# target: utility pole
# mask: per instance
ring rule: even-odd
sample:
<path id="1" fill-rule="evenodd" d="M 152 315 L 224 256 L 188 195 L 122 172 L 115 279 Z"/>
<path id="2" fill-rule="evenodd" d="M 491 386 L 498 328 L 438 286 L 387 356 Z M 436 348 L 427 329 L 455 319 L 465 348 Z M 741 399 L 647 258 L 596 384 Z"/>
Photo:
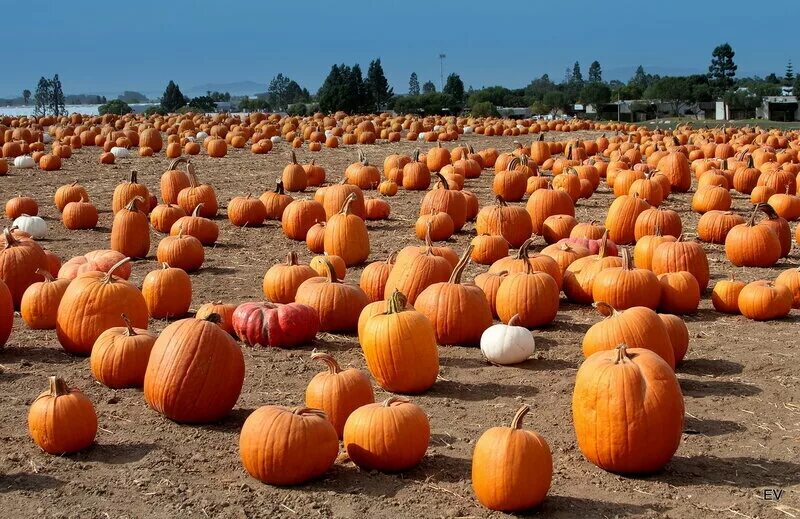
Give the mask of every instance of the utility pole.
<path id="1" fill-rule="evenodd" d="M 445 90 L 444 89 L 444 85 L 443 66 L 443 62 L 446 57 L 447 56 L 443 53 L 439 53 L 440 65 L 440 83 L 441 91 Z"/>

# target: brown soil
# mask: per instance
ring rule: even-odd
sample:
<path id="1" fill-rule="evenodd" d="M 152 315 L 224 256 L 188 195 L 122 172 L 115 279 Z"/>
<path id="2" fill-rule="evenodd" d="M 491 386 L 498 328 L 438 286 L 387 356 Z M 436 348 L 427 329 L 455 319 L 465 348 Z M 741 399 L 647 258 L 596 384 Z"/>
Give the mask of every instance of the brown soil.
<path id="1" fill-rule="evenodd" d="M 321 334 L 314 344 L 292 350 L 246 348 L 247 376 L 239 403 L 228 418 L 215 425 L 187 426 L 172 423 L 147 407 L 139 390 L 112 391 L 93 381 L 86 359 L 65 355 L 52 332 L 28 331 L 18 317 L 9 344 L 0 352 L 2 399 L 0 403 L 0 501 L 3 517 L 426 517 L 495 516 L 477 504 L 470 486 L 470 456 L 475 441 L 489 426 L 507 425 L 522 402 L 534 407 L 525 424 L 543 435 L 551 445 L 555 467 L 550 495 L 537 514 L 548 517 L 800 517 L 800 409 L 797 368 L 797 311 L 784 320 L 763 323 L 717 314 L 705 296 L 698 314 L 686 317 L 691 334 L 690 352 L 677 371 L 686 401 L 686 431 L 679 451 L 663 473 L 632 479 L 604 472 L 584 460 L 576 446 L 570 408 L 575 373 L 582 360 L 580 345 L 583 333 L 600 317 L 589 308 L 564 303 L 554 324 L 536 331 L 537 357 L 515 367 L 494 367 L 484 362 L 478 349 L 441 347 L 441 378 L 428 393 L 413 398 L 429 415 L 433 432 L 428 454 L 417 468 L 399 476 L 363 472 L 350 463 L 339 463 L 319 481 L 295 488 L 272 488 L 249 477 L 240 466 L 237 435 L 248 413 L 264 404 L 297 405 L 303 402 L 305 385 L 321 367 L 308 359 L 312 348 L 332 351 L 342 364 L 366 368 L 356 338 Z M 37 198 L 52 230 L 44 245 L 64 259 L 109 246 L 111 191 L 135 167 L 141 181 L 155 190 L 168 161 L 163 157 L 125 159 L 110 167 L 97 164 L 98 150 L 79 149 L 60 172 L 18 171 L 0 180 L 1 201 L 20 192 Z M 205 267 L 194 275 L 194 307 L 215 299 L 236 302 L 261 299 L 261 279 L 267 268 L 295 249 L 306 262 L 311 256 L 303 244 L 286 239 L 274 221 L 260 228 L 234 228 L 221 216 L 219 244 L 207 251 Z M 44 454 L 30 440 L 26 426 L 27 408 L 53 374 L 59 374 L 89 395 L 99 412 L 100 428 L 96 445 L 82 453 L 59 457 Z M 287 160 L 288 145 L 283 143 L 267 155 L 253 155 L 247 150 L 231 150 L 226 159 L 193 158 L 201 178 L 213 184 L 223 207 L 232 196 L 271 188 Z M 393 250 L 416 242 L 412 230 L 422 193 L 402 191 L 390 200 L 393 212 L 389 221 L 369 223 L 373 260 L 383 259 Z M 102 211 L 98 230 L 65 232 L 51 201 L 56 186 L 78 179 Z M 329 180 L 337 181 L 356 153 L 352 147 L 315 153 L 299 150 L 298 159 L 306 163 L 313 157 L 327 169 Z M 598 194 L 578 205 L 578 220 L 603 219 L 612 195 L 603 186 Z M 741 279 L 773 278 L 782 269 L 798 266 L 797 251 L 773 269 L 737 269 Z M 698 216 L 689 211 L 690 195 L 674 195 L 664 204 L 681 212 L 686 230 L 694 230 Z M 389 152 L 410 153 L 418 144 L 404 142 L 396 145 L 365 146 L 368 157 L 378 165 Z M 719 246 L 707 246 L 714 281 L 726 277 L 731 267 Z M 466 184 L 485 203 L 491 202 L 490 172 Z M 490 146 L 509 150 L 512 138 L 464 137 L 478 149 Z M 131 280 L 138 284 L 157 265 L 153 258 L 135 263 Z M 449 245 L 463 251 L 474 232 L 471 223 Z M 763 488 L 784 489 L 780 502 L 763 500 Z M 744 212 L 750 206 L 746 198 L 735 196 L 735 209 Z M 548 134 L 548 140 L 574 138 L 576 134 Z M 346 278 L 356 283 L 361 269 L 351 269 Z M 165 321 L 151 323 L 153 330 L 162 330 Z M 472 265 L 467 277 L 484 270 Z M 378 399 L 387 394 L 376 386 Z M 152 252 L 160 237 L 154 233 Z"/>

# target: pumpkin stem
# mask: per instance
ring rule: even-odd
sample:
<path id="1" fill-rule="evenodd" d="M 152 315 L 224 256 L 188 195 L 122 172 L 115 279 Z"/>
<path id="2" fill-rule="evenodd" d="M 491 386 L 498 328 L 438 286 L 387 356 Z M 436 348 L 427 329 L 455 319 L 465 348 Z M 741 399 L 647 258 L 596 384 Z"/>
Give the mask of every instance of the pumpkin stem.
<path id="1" fill-rule="evenodd" d="M 281 195 L 285 193 L 284 186 L 282 180 L 283 179 L 277 179 L 276 183 L 276 187 L 273 192 Z"/>
<path id="2" fill-rule="evenodd" d="M 327 415 L 323 410 L 307 407 L 296 407 L 291 410 L 292 414 L 304 416 L 305 415 L 313 415 L 327 420 Z"/>
<path id="3" fill-rule="evenodd" d="M 434 174 L 439 180 L 438 184 L 440 184 L 445 190 L 449 190 L 450 189 L 449 184 L 444 176 L 439 172 L 435 172 Z"/>
<path id="4" fill-rule="evenodd" d="M 286 263 L 284 263 L 288 266 L 291 266 L 298 265 L 298 256 L 296 252 L 295 251 L 291 251 L 287 254 L 286 259 Z"/>
<path id="5" fill-rule="evenodd" d="M 614 364 L 624 363 L 625 360 L 629 358 L 627 352 L 627 347 L 624 343 L 620 343 L 615 349 L 617 354 Z"/>
<path id="6" fill-rule="evenodd" d="M 529 254 L 529 250 L 533 243 L 535 238 L 532 237 L 527 239 L 520 247 L 515 258 L 516 259 L 527 259 Z"/>
<path id="7" fill-rule="evenodd" d="M 630 251 L 628 247 L 622 247 L 622 270 L 627 270 L 625 271 L 633 270 L 633 268 Z"/>
<path id="8" fill-rule="evenodd" d="M 197 217 L 199 216 L 199 212 L 200 210 L 204 204 L 204 203 L 200 202 L 202 203 L 197 204 L 194 209 L 191 216 L 193 217 Z"/>
<path id="9" fill-rule="evenodd" d="M 454 284 L 460 284 L 463 272 L 470 260 L 471 254 L 474 248 L 474 245 L 470 244 L 462 255 L 454 269 L 450 277 L 448 282 Z"/>
<path id="10" fill-rule="evenodd" d="M 395 314 L 404 311 L 407 305 L 407 297 L 402 293 L 399 290 L 395 289 L 389 299 L 385 315 Z"/>
<path id="11" fill-rule="evenodd" d="M 101 283 L 105 284 L 114 282 L 113 276 L 113 272 L 118 268 L 132 260 L 130 257 L 126 257 L 121 260 L 112 266 L 103 278 L 102 277 Z"/>
<path id="12" fill-rule="evenodd" d="M 339 373 L 342 371 L 339 365 L 336 361 L 334 357 L 327 353 L 323 352 L 314 352 L 311 356 L 311 360 L 319 360 L 327 364 L 330 374 L 334 375 Z"/>
<path id="13" fill-rule="evenodd" d="M 55 397 L 68 395 L 70 391 L 65 381 L 61 378 L 57 376 L 48 376 L 49 386 L 49 392 L 50 396 Z"/>
<path id="14" fill-rule="evenodd" d="M 3 232 L 6 243 L 4 249 L 7 249 L 13 246 L 17 245 L 18 241 L 16 239 L 13 235 L 10 229 L 6 227 Z"/>
<path id="15" fill-rule="evenodd" d="M 521 429 L 522 425 L 523 418 L 527 415 L 530 410 L 530 406 L 524 403 L 516 413 L 512 421 L 511 428 L 517 430 Z"/>
<path id="16" fill-rule="evenodd" d="M 607 255 L 607 244 L 609 231 L 606 229 L 601 237 L 600 244 L 598 252 L 598 256 L 601 258 L 605 258 Z"/>
<path id="17" fill-rule="evenodd" d="M 291 163 L 296 165 L 297 163 L 296 155 L 293 149 L 290 153 L 290 159 Z"/>
<path id="18" fill-rule="evenodd" d="M 190 187 L 195 188 L 199 186 L 199 181 L 196 175 L 195 169 L 193 164 L 191 161 L 187 161 L 187 171 L 189 178 Z"/>
<path id="19" fill-rule="evenodd" d="M 40 275 L 44 277 L 45 278 L 45 282 L 50 282 L 54 281 L 54 277 L 52 275 L 49 271 L 45 269 L 37 268 L 35 272 L 35 273 Z"/>
<path id="20" fill-rule="evenodd" d="M 768 219 L 773 220 L 780 218 L 772 206 L 767 203 L 762 202 L 757 205 L 757 209 L 759 209 L 767 215 Z"/>
<path id="21" fill-rule="evenodd" d="M 189 160 L 184 157 L 179 157 L 171 161 L 168 167 L 169 170 L 176 170 L 177 166 L 182 163 L 184 163 L 188 164 Z"/>
<path id="22" fill-rule="evenodd" d="M 346 215 L 350 214 L 350 208 L 351 204 L 355 201 L 357 197 L 356 193 L 350 193 L 344 202 L 339 213 Z"/>
<path id="23" fill-rule="evenodd" d="M 144 203 L 144 198 L 140 196 L 136 196 L 131 199 L 125 207 L 126 210 L 134 212 L 138 212 L 137 202 L 140 203 Z"/>
<path id="24" fill-rule="evenodd" d="M 520 165 L 520 161 L 519 158 L 515 157 L 511 160 L 510 160 L 506 167 L 506 171 L 515 171 L 518 166 Z"/>
<path id="25" fill-rule="evenodd" d="M 510 326 L 516 326 L 519 324 L 516 324 L 520 321 L 520 317 L 519 314 L 514 314 L 508 322 L 507 325 Z M 505 271 L 507 275 L 507 273 L 505 270 L 504 273 Z"/>
<path id="26" fill-rule="evenodd" d="M 507 205 L 507 203 L 504 198 L 500 195 L 496 195 L 495 200 L 496 198 L 497 205 L 501 206 L 502 207 L 506 207 Z"/>
<path id="27" fill-rule="evenodd" d="M 399 251 L 395 250 L 391 252 L 386 261 L 386 264 L 391 265 L 393 265 L 396 261 L 397 256 Z"/>
<path id="28" fill-rule="evenodd" d="M 125 335 L 130 337 L 131 336 L 136 336 L 137 334 L 135 331 L 129 318 L 126 314 L 122 313 L 121 316 L 127 328 Z"/>
<path id="29" fill-rule="evenodd" d="M 216 324 L 218 324 L 222 322 L 222 317 L 220 314 L 216 313 L 211 313 L 208 315 L 203 319 L 202 320 L 210 322 Z"/>
<path id="30" fill-rule="evenodd" d="M 162 270 L 165 270 L 171 268 L 167 262 L 162 262 Z"/>
<path id="31" fill-rule="evenodd" d="M 395 395 L 387 399 L 381 403 L 381 407 L 389 407 L 395 403 L 410 403 L 410 399 L 406 398 L 407 397 L 399 396 Z"/>
<path id="32" fill-rule="evenodd" d="M 757 204 L 751 214 L 747 222 L 747 227 L 752 227 L 755 223 L 755 219 L 757 214 L 759 210 L 759 205 L 761 204 Z"/>
<path id="33" fill-rule="evenodd" d="M 138 178 L 138 173 L 136 170 L 132 170 L 130 174 L 130 178 L 129 183 L 134 184 L 139 183 L 137 182 Z"/>
<path id="34" fill-rule="evenodd" d="M 599 301 L 592 304 L 592 307 L 596 309 L 602 316 L 609 317 L 620 313 L 614 307 L 607 303 L 602 301 Z"/>
<path id="35" fill-rule="evenodd" d="M 339 283 L 340 281 L 337 276 L 335 269 L 333 265 L 327 258 L 323 258 L 322 260 L 326 265 L 328 281 L 331 283 Z"/>

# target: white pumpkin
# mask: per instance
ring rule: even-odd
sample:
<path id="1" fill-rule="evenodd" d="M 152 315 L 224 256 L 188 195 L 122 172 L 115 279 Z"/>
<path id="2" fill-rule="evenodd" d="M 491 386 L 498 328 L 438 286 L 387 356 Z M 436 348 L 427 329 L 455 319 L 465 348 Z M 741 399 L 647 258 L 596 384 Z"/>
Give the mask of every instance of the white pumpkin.
<path id="1" fill-rule="evenodd" d="M 31 216 L 24 214 L 13 220 L 12 225 L 29 234 L 34 238 L 39 239 L 43 238 L 47 235 L 48 227 L 46 221 L 38 216 Z"/>
<path id="2" fill-rule="evenodd" d="M 115 146 L 111 148 L 110 152 L 118 159 L 119 158 L 125 158 L 129 156 L 131 152 L 127 149 L 128 148 Z"/>
<path id="3" fill-rule="evenodd" d="M 13 163 L 15 168 L 26 169 L 31 169 L 35 167 L 35 162 L 32 157 L 27 155 L 22 155 L 24 156 L 19 156 L 15 158 Z"/>
<path id="4" fill-rule="evenodd" d="M 483 354 L 489 362 L 502 365 L 508 365 L 520 363 L 529 358 L 535 352 L 535 341 L 532 333 L 524 327 L 516 325 L 517 319 L 516 315 L 506 324 L 497 324 L 490 327 L 483 332 L 480 341 L 480 347 Z"/>
<path id="5" fill-rule="evenodd" d="M 331 137 L 333 134 L 332 130 L 329 129 L 324 131 L 326 139 Z"/>
<path id="6" fill-rule="evenodd" d="M 425 139 L 425 133 L 419 133 L 417 139 L 419 141 L 424 141 Z"/>
<path id="7" fill-rule="evenodd" d="M 435 125 L 432 131 L 439 132 L 444 128 L 440 125 Z"/>
<path id="8" fill-rule="evenodd" d="M 196 138 L 198 141 L 202 141 L 206 139 L 208 136 L 209 135 L 205 132 L 202 131 L 197 133 Z"/>
<path id="9" fill-rule="evenodd" d="M 54 139 L 53 138 L 49 133 L 43 133 L 43 142 L 46 144 L 52 143 Z"/>
<path id="10" fill-rule="evenodd" d="M 469 134 L 473 133 L 474 129 L 472 126 L 465 126 L 463 129 L 463 130 L 465 134 Z"/>
<path id="11" fill-rule="evenodd" d="M 281 142 L 281 140 L 282 140 L 280 136 L 272 136 L 270 139 L 273 144 L 277 144 Z"/>

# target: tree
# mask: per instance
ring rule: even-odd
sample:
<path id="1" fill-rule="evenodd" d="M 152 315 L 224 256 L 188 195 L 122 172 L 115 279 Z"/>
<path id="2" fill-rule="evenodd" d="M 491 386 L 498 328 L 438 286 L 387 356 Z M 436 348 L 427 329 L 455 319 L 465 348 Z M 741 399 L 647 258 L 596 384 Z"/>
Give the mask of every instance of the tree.
<path id="1" fill-rule="evenodd" d="M 389 85 L 382 67 L 380 57 L 370 63 L 367 74 L 366 86 L 374 103 L 374 109 L 378 111 L 382 110 L 393 96 L 393 90 Z"/>
<path id="2" fill-rule="evenodd" d="M 580 98 L 584 104 L 591 104 L 595 106 L 609 102 L 611 98 L 611 89 L 606 85 L 599 82 L 589 82 L 581 90 Z"/>
<path id="3" fill-rule="evenodd" d="M 66 115 L 65 104 L 65 98 L 60 80 L 58 74 L 55 74 L 53 78 L 50 82 L 50 108 L 54 116 Z"/>
<path id="4" fill-rule="evenodd" d="M 343 85 L 345 65 L 339 66 L 334 64 L 325 80 L 317 93 L 317 97 L 321 111 L 331 113 L 340 109 L 344 95 L 345 86 Z"/>
<path id="5" fill-rule="evenodd" d="M 109 114 L 122 115 L 130 113 L 134 110 L 125 102 L 119 99 L 116 99 L 101 105 L 98 108 L 98 113 L 101 115 Z"/>
<path id="6" fill-rule="evenodd" d="M 34 98 L 35 102 L 34 116 L 42 116 L 46 115 L 49 107 L 52 95 L 51 92 L 51 83 L 43 77 L 41 77 L 38 83 Z"/>
<path id="7" fill-rule="evenodd" d="M 583 78 L 579 62 L 576 61 L 573 66 L 572 71 L 570 78 L 570 83 L 582 85 L 584 81 Z"/>
<path id="8" fill-rule="evenodd" d="M 555 89 L 556 85 L 551 81 L 548 74 L 544 74 L 539 78 L 532 81 L 525 89 L 525 95 L 531 98 L 532 100 L 541 101 L 546 93 Z"/>
<path id="9" fill-rule="evenodd" d="M 451 107 L 452 111 L 455 112 L 461 111 L 464 107 L 465 103 L 465 91 L 463 82 L 458 74 L 452 73 L 447 78 L 446 84 L 443 89 L 443 94 L 450 96 L 452 100 Z"/>
<path id="10" fill-rule="evenodd" d="M 564 94 L 561 92 L 555 90 L 545 94 L 543 98 L 542 102 L 546 110 L 550 112 L 556 111 L 563 108 L 567 103 Z"/>
<path id="11" fill-rule="evenodd" d="M 216 104 L 213 98 L 209 96 L 200 96 L 191 99 L 188 104 L 188 107 L 205 113 L 212 112 L 216 112 Z"/>
<path id="12" fill-rule="evenodd" d="M 794 84 L 795 76 L 793 72 L 793 65 L 790 59 L 786 66 L 784 78 L 784 84 L 787 86 L 791 86 Z"/>
<path id="13" fill-rule="evenodd" d="M 344 111 L 350 113 L 356 113 L 373 110 L 374 106 L 363 79 L 360 67 L 357 63 L 351 67 L 342 64 L 334 65 L 317 94 L 320 109 L 325 112 Z"/>
<path id="14" fill-rule="evenodd" d="M 766 76 L 764 80 L 766 82 L 776 84 L 780 84 L 781 81 L 774 72 Z"/>
<path id="15" fill-rule="evenodd" d="M 409 95 L 416 96 L 420 95 L 420 87 L 418 79 L 416 72 L 412 72 L 410 76 L 409 83 Z"/>
<path id="16" fill-rule="evenodd" d="M 638 98 L 651 84 L 660 78 L 656 75 L 647 74 L 641 65 L 639 65 L 636 70 L 633 77 L 629 80 L 628 85 L 629 87 L 633 87 L 638 90 L 639 94 Z"/>
<path id="17" fill-rule="evenodd" d="M 25 105 L 28 105 L 32 94 L 30 90 L 26 89 L 24 89 L 22 95 L 24 102 Z"/>
<path id="18" fill-rule="evenodd" d="M 432 81 L 428 81 L 423 84 L 422 89 L 422 93 L 425 94 L 436 93 L 436 87 L 435 85 Z"/>
<path id="19" fill-rule="evenodd" d="M 602 74 L 601 67 L 598 61 L 593 61 L 589 68 L 588 75 L 588 79 L 590 83 L 598 83 L 602 82 Z"/>
<path id="20" fill-rule="evenodd" d="M 126 103 L 143 103 L 147 101 L 147 97 L 139 92 L 133 91 L 125 91 L 116 98 L 123 101 Z"/>
<path id="21" fill-rule="evenodd" d="M 709 67 L 708 77 L 713 91 L 716 96 L 720 96 L 733 86 L 737 68 L 733 60 L 735 53 L 732 48 L 727 42 L 718 46 L 713 50 L 711 63 Z"/>
<path id="22" fill-rule="evenodd" d="M 673 108 L 672 112 L 677 115 L 680 115 L 680 105 L 691 100 L 691 86 L 685 77 L 664 77 L 655 82 L 646 89 L 643 95 L 647 99 L 658 100 L 672 104 Z"/>
<path id="23" fill-rule="evenodd" d="M 344 110 L 353 113 L 371 111 L 374 104 L 373 98 L 364 81 L 361 69 L 359 64 L 354 64 L 350 71 L 347 92 L 347 108 Z"/>
<path id="24" fill-rule="evenodd" d="M 472 116 L 477 117 L 481 117 L 498 116 L 499 113 L 493 103 L 486 101 L 476 103 L 472 106 L 470 111 Z"/>
<path id="25" fill-rule="evenodd" d="M 161 99 L 161 106 L 169 113 L 175 112 L 180 108 L 186 105 L 188 100 L 181 92 L 179 86 L 175 84 L 172 80 L 170 80 Z"/>
<path id="26" fill-rule="evenodd" d="M 270 82 L 267 91 L 267 99 L 271 105 L 278 109 L 282 109 L 287 107 L 290 101 L 290 84 L 294 82 L 287 77 L 285 77 L 282 73 L 278 73 Z M 299 84 L 297 88 L 299 91 Z"/>
<path id="27" fill-rule="evenodd" d="M 214 100 L 216 102 L 231 102 L 231 95 L 228 91 L 223 93 L 216 91 L 211 92 L 207 92 L 207 96 Z"/>

